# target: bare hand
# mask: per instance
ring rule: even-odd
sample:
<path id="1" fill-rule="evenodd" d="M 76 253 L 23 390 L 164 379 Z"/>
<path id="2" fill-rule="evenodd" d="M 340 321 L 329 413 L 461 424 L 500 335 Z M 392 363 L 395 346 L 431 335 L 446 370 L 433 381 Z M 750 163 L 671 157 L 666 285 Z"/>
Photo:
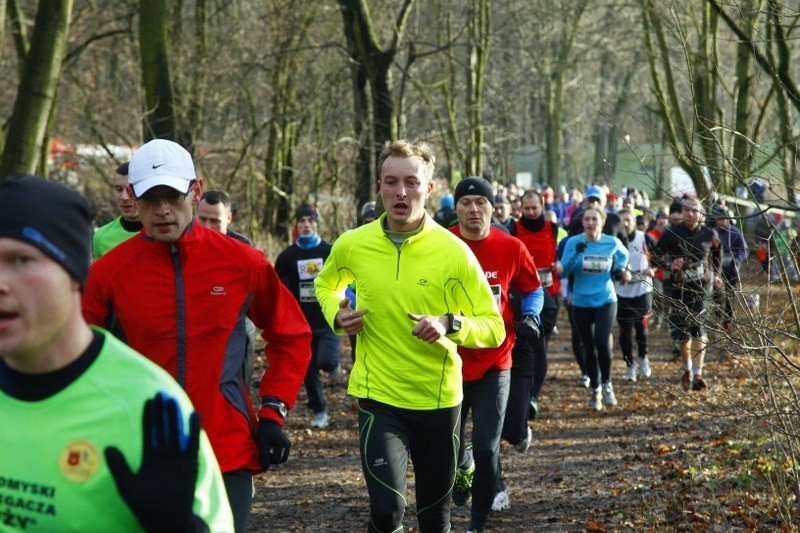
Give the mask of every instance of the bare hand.
<path id="1" fill-rule="evenodd" d="M 430 344 L 436 343 L 441 337 L 446 336 L 448 320 L 446 316 L 434 316 L 420 315 L 409 312 L 407 314 L 410 319 L 417 322 L 411 333 L 416 337 Z"/>
<path id="2" fill-rule="evenodd" d="M 670 270 L 675 271 L 682 270 L 684 265 L 684 258 L 680 257 L 675 259 L 674 259 L 671 265 Z"/>
<path id="3" fill-rule="evenodd" d="M 350 298 L 345 298 L 340 301 L 339 308 L 335 319 L 335 323 L 344 330 L 349 335 L 353 335 L 363 330 L 364 326 L 364 321 L 362 317 L 369 312 L 367 309 L 357 310 L 357 311 L 350 308 Z"/>

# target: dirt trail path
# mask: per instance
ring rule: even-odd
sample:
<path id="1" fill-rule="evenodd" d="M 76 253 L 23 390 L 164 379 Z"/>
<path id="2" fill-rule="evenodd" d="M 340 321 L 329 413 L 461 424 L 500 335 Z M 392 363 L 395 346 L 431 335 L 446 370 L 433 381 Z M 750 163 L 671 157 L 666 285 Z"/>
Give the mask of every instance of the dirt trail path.
<path id="1" fill-rule="evenodd" d="M 729 530 L 734 523 L 716 524 L 693 501 L 707 498 L 702 487 L 687 481 L 687 453 L 701 455 L 707 444 L 728 434 L 731 422 L 701 415 L 704 405 L 735 381 L 743 379 L 742 372 L 732 360 L 712 355 L 707 369 L 708 391 L 703 393 L 684 393 L 678 386 L 679 367 L 670 360 L 669 343 L 663 330 L 655 330 L 651 341 L 652 379 L 631 384 L 623 382 L 624 364 L 617 351 L 613 366 L 613 378 L 619 405 L 597 413 L 587 410 L 588 392 L 577 385 L 578 372 L 569 348 L 568 329 L 560 316 L 561 332 L 551 343 L 548 377 L 542 392 L 542 412 L 532 424 L 535 440 L 529 451 L 522 455 L 504 443 L 501 452 L 512 508 L 491 515 L 488 531 L 516 532 L 539 531 Z M 353 399 L 344 395 L 344 386 L 331 383 L 327 389 L 333 422 L 327 430 L 308 430 L 304 394 L 287 422 L 294 445 L 290 462 L 258 479 L 250 531 L 365 531 L 368 501 L 360 467 L 357 443 L 357 425 Z M 469 525 L 469 509 L 454 507 L 452 517 L 453 532 L 464 532 Z M 407 529 L 414 527 L 413 483 L 405 523 Z"/>

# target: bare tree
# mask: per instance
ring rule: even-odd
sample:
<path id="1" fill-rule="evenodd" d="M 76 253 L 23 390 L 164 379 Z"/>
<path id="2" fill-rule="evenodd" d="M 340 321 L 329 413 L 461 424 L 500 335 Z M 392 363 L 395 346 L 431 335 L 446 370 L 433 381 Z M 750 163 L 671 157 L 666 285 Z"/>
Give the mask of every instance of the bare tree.
<path id="1" fill-rule="evenodd" d="M 47 125 L 55 104 L 55 97 L 69 29 L 72 6 L 72 0 L 41 0 L 38 6 L 30 48 L 25 58 L 24 66 L 0 162 L 0 179 L 12 173 L 44 173 L 45 160 L 41 157 L 47 131 Z"/>

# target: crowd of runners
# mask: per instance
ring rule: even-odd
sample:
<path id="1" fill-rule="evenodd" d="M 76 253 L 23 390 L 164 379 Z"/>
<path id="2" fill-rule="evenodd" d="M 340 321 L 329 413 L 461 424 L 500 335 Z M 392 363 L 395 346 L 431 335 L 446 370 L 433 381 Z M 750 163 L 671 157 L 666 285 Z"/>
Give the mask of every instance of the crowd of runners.
<path id="1" fill-rule="evenodd" d="M 485 531 L 490 515 L 511 505 L 501 468 L 500 442 L 505 439 L 519 454 L 528 451 L 545 381 L 549 339 L 558 332 L 558 315 L 569 318 L 577 386 L 587 388 L 587 409 L 600 411 L 618 404 L 613 385 L 615 344 L 621 353 L 620 374 L 626 382 L 651 377 L 647 330 L 653 322 L 670 328 L 681 370 L 674 382 L 688 391 L 705 390 L 704 363 L 710 317 L 724 329 L 730 329 L 740 268 L 749 251 L 726 206 L 683 196 L 659 210 L 641 190 L 611 191 L 600 183 L 556 195 L 550 187 L 523 190 L 468 176 L 442 197 L 435 215 L 427 212 L 436 186 L 434 154 L 428 145 L 401 140 L 387 143 L 378 161 L 379 214 L 373 202 L 360 209 L 359 226 L 328 243 L 319 236 L 320 214 L 313 205 L 301 204 L 294 213 L 294 241 L 271 262 L 250 240 L 232 230 L 231 197 L 223 191 L 207 191 L 188 152 L 172 141 L 152 140 L 116 169 L 113 185 L 120 216 L 92 233 L 89 209 L 82 197 L 65 187 L 30 176 L 11 176 L 0 184 L 0 409 L 23 434 L 5 432 L 0 442 L 14 460 L 0 460 L 0 515 L 21 531 L 62 529 L 246 531 L 254 489 L 253 477 L 288 459 L 292 444 L 282 428 L 305 384 L 310 429 L 324 429 L 331 423 L 319 372 L 342 379 L 341 339 L 349 334 L 354 355 L 347 388 L 358 404 L 359 448 L 369 504 L 368 532 L 402 531 L 409 460 L 414 466 L 417 513 L 420 531 L 450 531 L 450 505 L 471 505 L 470 531 Z M 254 405 L 249 394 L 257 332 L 265 343 L 266 370 L 255 382 L 261 401 Z"/>

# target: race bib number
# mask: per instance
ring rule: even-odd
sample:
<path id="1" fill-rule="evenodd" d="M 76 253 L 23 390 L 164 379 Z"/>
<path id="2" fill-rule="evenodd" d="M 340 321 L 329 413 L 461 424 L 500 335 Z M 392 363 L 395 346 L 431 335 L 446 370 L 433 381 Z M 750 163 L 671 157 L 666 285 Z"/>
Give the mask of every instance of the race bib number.
<path id="1" fill-rule="evenodd" d="M 323 266 L 323 258 L 311 258 L 313 259 L 297 260 L 298 275 L 300 280 L 307 280 L 316 278 Z"/>
<path id="2" fill-rule="evenodd" d="M 494 285 L 490 284 L 490 288 L 495 301 L 496 309 L 500 311 L 501 299 L 501 291 L 502 289 L 500 284 Z"/>
<path id="3" fill-rule="evenodd" d="M 299 294 L 301 302 L 316 302 L 315 289 L 313 281 L 301 281 L 299 284 Z"/>
<path id="4" fill-rule="evenodd" d="M 685 281 L 694 282 L 703 281 L 705 273 L 704 265 L 701 263 L 692 269 L 688 269 L 683 272 L 683 278 Z"/>
<path id="5" fill-rule="evenodd" d="M 542 287 L 547 288 L 553 286 L 553 280 L 552 271 L 549 269 L 537 269 L 537 271 Z"/>
<path id="6" fill-rule="evenodd" d="M 594 256 L 584 255 L 582 261 L 582 273 L 601 273 L 610 272 L 612 263 L 611 258 L 604 256 Z"/>

